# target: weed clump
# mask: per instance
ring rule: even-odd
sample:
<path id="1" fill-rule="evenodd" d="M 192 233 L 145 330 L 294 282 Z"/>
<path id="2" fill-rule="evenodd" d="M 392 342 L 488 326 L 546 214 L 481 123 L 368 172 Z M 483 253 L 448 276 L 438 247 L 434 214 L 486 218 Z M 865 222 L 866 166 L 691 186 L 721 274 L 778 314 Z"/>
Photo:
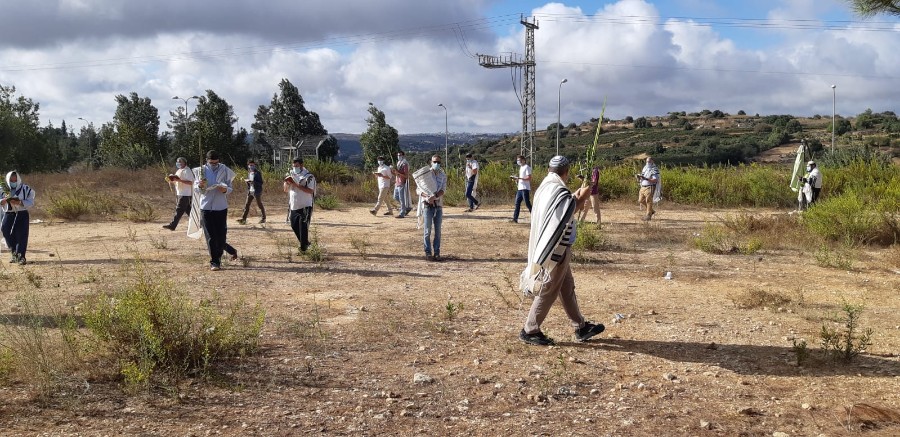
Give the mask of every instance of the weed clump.
<path id="1" fill-rule="evenodd" d="M 249 355 L 257 351 L 258 337 L 264 321 L 264 313 L 258 306 L 248 310 L 239 302 L 222 307 L 217 298 L 196 303 L 168 282 L 152 279 L 147 272 L 139 268 L 136 283 L 111 295 L 100 296 L 92 302 L 85 318 L 87 327 L 100 343 L 106 347 L 109 359 L 113 359 L 128 388 L 132 390 L 149 387 L 159 376 L 177 380 L 190 375 L 207 376 L 214 367 L 227 359 Z"/>
<path id="2" fill-rule="evenodd" d="M 820 332 L 821 344 L 826 356 L 846 362 L 850 362 L 872 344 L 872 336 L 874 332 L 872 328 L 867 328 L 860 333 L 859 319 L 864 306 L 850 304 L 845 302 L 842 307 L 843 315 L 843 329 L 839 330 L 823 324 Z"/>

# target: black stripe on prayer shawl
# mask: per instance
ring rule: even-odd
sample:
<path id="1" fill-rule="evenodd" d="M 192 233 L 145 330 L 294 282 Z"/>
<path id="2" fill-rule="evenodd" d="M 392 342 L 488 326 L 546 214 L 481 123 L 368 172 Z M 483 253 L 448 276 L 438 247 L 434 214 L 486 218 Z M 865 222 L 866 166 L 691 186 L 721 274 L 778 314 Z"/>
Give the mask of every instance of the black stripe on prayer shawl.
<path id="1" fill-rule="evenodd" d="M 552 194 L 553 199 L 550 205 L 550 208 L 545 214 L 539 235 L 542 237 L 547 231 L 550 224 L 550 219 L 555 215 L 551 213 L 561 207 L 565 208 L 563 218 L 557 225 L 550 236 L 549 241 L 552 244 L 547 244 L 536 259 L 536 264 L 543 265 L 557 247 L 564 232 L 569 228 L 568 224 L 574 212 L 575 206 L 570 192 L 567 188 L 560 186 Z M 558 262 L 555 258 L 554 261 Z"/>

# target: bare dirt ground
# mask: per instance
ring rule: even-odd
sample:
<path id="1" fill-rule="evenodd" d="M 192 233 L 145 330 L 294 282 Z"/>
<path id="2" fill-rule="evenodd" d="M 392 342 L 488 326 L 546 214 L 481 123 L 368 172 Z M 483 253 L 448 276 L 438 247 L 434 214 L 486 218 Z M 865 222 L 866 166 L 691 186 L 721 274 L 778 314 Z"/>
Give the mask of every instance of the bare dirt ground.
<path id="1" fill-rule="evenodd" d="M 187 381 L 176 388 L 126 396 L 115 380 L 86 380 L 77 390 L 40 397 L 22 380 L 0 384 L 0 433 L 7 435 L 304 435 L 315 433 L 346 435 L 774 435 L 900 434 L 900 425 L 848 422 L 844 408 L 859 403 L 900 411 L 900 271 L 884 261 L 889 250 L 860 249 L 852 271 L 818 267 L 810 249 L 763 250 L 753 255 L 711 255 L 692 248 L 688 241 L 710 221 L 734 212 L 665 205 L 650 224 L 643 223 L 633 203 L 604 203 L 605 251 L 580 254 L 574 272 L 579 302 L 587 319 L 605 323 L 608 330 L 590 342 L 576 343 L 562 309 L 556 305 L 543 329 L 560 344 L 547 348 L 522 344 L 516 339 L 530 302 L 522 299 L 516 289 L 527 243 L 528 224 L 507 223 L 512 207 L 487 207 L 470 214 L 457 207 L 444 210 L 443 263 L 425 262 L 414 218 L 371 217 L 367 205 L 314 213 L 313 224 L 329 258 L 320 264 L 298 258 L 293 233 L 283 221 L 285 210 L 271 206 L 268 225 L 236 225 L 232 206 L 228 237 L 245 261 L 227 263 L 223 272 L 209 272 L 203 243 L 185 238 L 183 221 L 176 233 L 160 229 L 162 222 L 139 224 L 117 221 L 34 224 L 31 231 L 30 266 L 3 265 L 9 278 L 0 292 L 0 314 L 17 314 L 16 296 L 26 285 L 25 275 L 42 279 L 39 293 L 62 305 L 76 306 L 91 294 L 116 288 L 130 279 L 123 265 L 139 255 L 154 272 L 173 281 L 199 299 L 213 292 L 260 303 L 268 312 L 259 355 L 236 363 L 213 381 Z M 816 356 L 821 325 L 835 321 L 843 301 L 866 304 L 861 326 L 875 328 L 874 344 L 851 364 L 827 362 L 797 367 L 790 339 L 805 338 Z M 791 300 L 778 307 L 739 308 L 740 295 L 754 289 L 778 293 Z M 626 317 L 613 324 L 616 313 Z"/>

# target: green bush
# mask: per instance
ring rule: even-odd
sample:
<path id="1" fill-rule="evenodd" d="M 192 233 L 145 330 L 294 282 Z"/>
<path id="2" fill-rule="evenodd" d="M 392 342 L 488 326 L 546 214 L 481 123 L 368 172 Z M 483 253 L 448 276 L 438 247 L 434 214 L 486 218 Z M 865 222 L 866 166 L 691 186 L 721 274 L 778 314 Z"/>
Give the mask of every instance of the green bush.
<path id="1" fill-rule="evenodd" d="M 96 192 L 80 186 L 67 187 L 56 193 L 49 196 L 49 205 L 46 209 L 47 213 L 52 216 L 57 218 L 69 220 L 76 220 L 85 215 L 90 214 L 112 214 L 115 210 L 115 203 L 108 197 L 100 192 Z"/>
<path id="2" fill-rule="evenodd" d="M 577 228 L 576 240 L 573 246 L 573 249 L 587 251 L 600 251 L 606 242 L 606 240 L 600 229 L 595 226 L 584 223 L 581 223 Z"/>
<path id="3" fill-rule="evenodd" d="M 877 210 L 878 205 L 866 200 L 868 196 L 855 193 L 851 191 L 840 195 L 822 200 L 804 212 L 802 219 L 803 224 L 811 231 L 829 240 L 842 242 L 847 245 L 869 244 L 871 243 L 889 245 L 900 240 L 900 229 L 897 215 Z"/>
<path id="4" fill-rule="evenodd" d="M 122 214 L 123 218 L 132 222 L 139 223 L 144 223 L 152 221 L 156 219 L 156 213 L 152 205 L 144 199 L 135 199 L 125 203 L 125 210 Z"/>
<path id="5" fill-rule="evenodd" d="M 324 195 L 316 196 L 315 201 L 315 206 L 324 210 L 334 210 L 340 208 L 340 201 L 335 195 L 331 194 L 326 194 Z"/>
<path id="6" fill-rule="evenodd" d="M 90 332 L 103 344 L 108 347 L 109 357 L 115 360 L 127 386 L 132 389 L 148 387 L 160 374 L 177 380 L 188 375 L 206 376 L 214 366 L 230 358 L 248 355 L 256 352 L 259 333 L 263 325 L 264 313 L 259 307 L 247 309 L 241 301 L 222 307 L 220 299 L 214 298 L 197 303 L 192 301 L 172 283 L 156 279 L 139 267 L 137 281 L 132 285 L 111 295 L 102 295 L 92 301 L 85 319 Z"/>

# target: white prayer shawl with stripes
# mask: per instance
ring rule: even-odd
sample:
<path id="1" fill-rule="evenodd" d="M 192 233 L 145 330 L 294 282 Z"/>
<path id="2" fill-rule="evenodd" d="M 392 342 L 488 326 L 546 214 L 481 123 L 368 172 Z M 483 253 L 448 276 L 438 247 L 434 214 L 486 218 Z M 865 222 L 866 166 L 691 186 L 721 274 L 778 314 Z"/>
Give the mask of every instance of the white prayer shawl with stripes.
<path id="1" fill-rule="evenodd" d="M 556 173 L 549 173 L 535 193 L 532 213 L 527 265 L 520 276 L 520 290 L 527 295 L 540 295 L 543 288 L 549 280 L 551 272 L 564 257 L 574 241 L 575 229 L 574 212 L 576 205 L 574 197 L 561 178 Z"/>

